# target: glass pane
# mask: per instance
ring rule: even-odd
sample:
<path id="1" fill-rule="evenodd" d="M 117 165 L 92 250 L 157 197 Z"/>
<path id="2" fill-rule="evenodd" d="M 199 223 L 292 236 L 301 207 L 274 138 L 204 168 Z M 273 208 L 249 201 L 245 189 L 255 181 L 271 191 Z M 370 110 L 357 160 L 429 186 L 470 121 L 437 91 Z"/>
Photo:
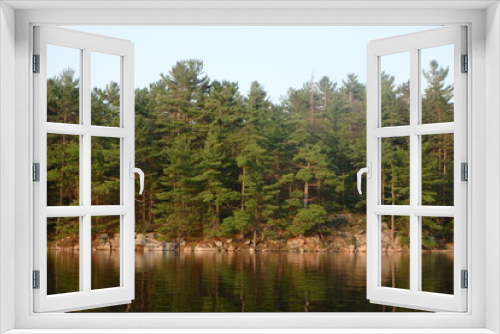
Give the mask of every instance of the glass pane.
<path id="1" fill-rule="evenodd" d="M 410 125 L 410 53 L 406 52 L 396 54 L 381 56 L 381 124 L 383 127 L 390 126 Z"/>
<path id="2" fill-rule="evenodd" d="M 91 222 L 92 251 L 91 260 L 91 289 L 98 289 L 116 287 L 120 287 L 120 216 L 93 216 Z"/>
<path id="3" fill-rule="evenodd" d="M 51 45 L 47 45 L 47 121 L 61 123 L 79 124 L 80 96 L 80 85 L 79 81 L 80 75 L 80 58 L 81 50 L 77 49 Z"/>
<path id="4" fill-rule="evenodd" d="M 80 165 L 79 167 L 80 157 L 79 136 L 74 135 L 56 134 L 47 134 L 47 206 L 70 206 L 79 205 L 79 177 Z"/>
<path id="5" fill-rule="evenodd" d="M 453 285 L 454 281 L 454 219 L 450 217 L 422 217 L 422 291 L 450 294 L 454 293 Z"/>
<path id="6" fill-rule="evenodd" d="M 410 288 L 410 220 L 408 216 L 381 216 L 381 286 L 404 289 Z"/>
<path id="7" fill-rule="evenodd" d="M 422 205 L 443 206 L 454 206 L 454 134 L 439 134 L 437 135 L 428 135 L 422 136 L 422 191 Z"/>
<path id="8" fill-rule="evenodd" d="M 120 138 L 92 137 L 91 141 L 92 149 L 92 170 L 91 175 L 92 185 L 91 190 L 92 198 L 91 205 L 120 205 Z"/>
<path id="9" fill-rule="evenodd" d="M 422 124 L 449 122 L 454 122 L 453 84 L 454 85 L 454 45 L 447 45 L 433 48 L 424 49 L 420 50 L 422 74 L 421 82 L 422 106 Z"/>
<path id="10" fill-rule="evenodd" d="M 410 141 L 409 137 L 392 137 L 388 138 L 381 138 L 381 174 L 382 196 L 382 205 L 408 205 L 410 196 Z"/>
<path id="11" fill-rule="evenodd" d="M 91 125 L 120 127 L 120 94 L 121 72 L 121 56 L 105 54 L 96 52 L 91 52 L 91 85 L 92 89 L 91 116 Z"/>
<path id="12" fill-rule="evenodd" d="M 79 244 L 79 239 L 80 217 L 59 217 L 57 218 L 47 218 L 47 293 L 48 295 L 80 291 L 79 280 L 79 265 L 80 261 Z"/>

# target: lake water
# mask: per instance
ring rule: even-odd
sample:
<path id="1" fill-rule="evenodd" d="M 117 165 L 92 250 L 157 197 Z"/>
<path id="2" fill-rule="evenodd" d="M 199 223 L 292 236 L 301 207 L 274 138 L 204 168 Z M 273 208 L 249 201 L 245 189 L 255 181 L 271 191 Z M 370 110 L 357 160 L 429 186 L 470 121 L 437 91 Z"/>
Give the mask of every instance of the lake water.
<path id="1" fill-rule="evenodd" d="M 287 252 L 203 252 L 187 253 L 150 251 L 152 252 L 136 252 L 135 300 L 131 304 L 97 309 L 91 312 L 375 312 L 412 311 L 372 304 L 366 299 L 366 253 L 339 253 L 327 252 L 309 253 Z M 49 275 L 48 290 L 50 294 L 78 290 L 78 252 L 49 250 L 48 255 L 48 267 Z M 424 271 L 433 271 L 430 279 L 424 285 L 435 291 L 453 294 L 453 252 L 436 252 L 423 254 Z M 119 285 L 119 252 L 94 251 L 92 255 L 92 289 Z M 408 281 L 409 253 L 382 253 L 383 272 L 382 285 L 405 287 Z"/>

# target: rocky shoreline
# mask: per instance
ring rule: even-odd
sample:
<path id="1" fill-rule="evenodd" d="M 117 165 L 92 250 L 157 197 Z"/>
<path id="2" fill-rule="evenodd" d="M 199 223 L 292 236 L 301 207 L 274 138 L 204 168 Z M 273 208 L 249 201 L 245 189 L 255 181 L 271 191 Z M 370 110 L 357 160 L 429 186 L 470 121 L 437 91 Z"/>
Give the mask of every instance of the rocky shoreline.
<path id="1" fill-rule="evenodd" d="M 360 232 L 355 234 L 346 232 L 340 233 L 336 236 L 330 236 L 322 238 L 318 236 L 299 237 L 293 238 L 274 240 L 259 240 L 254 244 L 253 240 L 249 239 L 220 238 L 211 240 L 170 242 L 164 240 L 161 234 L 153 232 L 148 233 L 135 233 L 135 251 L 174 251 L 189 252 L 212 251 L 225 251 L 229 252 L 246 251 L 252 252 L 257 251 L 288 251 L 311 252 L 331 251 L 346 252 L 366 252 L 366 233 Z M 112 251 L 120 248 L 120 237 L 119 233 L 99 233 L 92 241 L 92 249 L 97 250 Z M 48 249 L 58 250 L 62 249 L 69 250 L 79 250 L 78 239 L 73 237 L 67 237 L 49 242 Z M 401 246 L 397 243 L 391 246 L 389 238 L 383 236 L 383 246 L 386 251 L 409 251 L 408 247 Z"/>
<path id="2" fill-rule="evenodd" d="M 324 252 L 328 251 L 339 252 L 366 252 L 366 242 L 365 217 L 345 216 L 343 223 L 336 225 L 326 236 L 316 235 L 302 237 L 280 238 L 276 240 L 268 239 L 257 239 L 255 243 L 252 238 L 216 238 L 197 240 L 169 240 L 159 233 L 155 232 L 141 233 L 135 233 L 135 251 L 166 251 L 189 252 L 202 252 L 209 251 L 230 252 L 247 251 L 251 252 L 282 251 L 313 252 Z M 112 251 L 120 248 L 120 233 L 100 232 L 92 237 L 92 250 Z M 409 251 L 409 247 L 403 244 L 397 234 L 391 243 L 392 231 L 383 223 L 381 239 L 382 250 L 392 252 L 402 252 Z M 79 250 L 78 238 L 74 236 L 58 238 L 53 237 L 48 240 L 48 249 L 57 250 Z M 438 251 L 453 251 L 453 245 L 446 245 Z"/>

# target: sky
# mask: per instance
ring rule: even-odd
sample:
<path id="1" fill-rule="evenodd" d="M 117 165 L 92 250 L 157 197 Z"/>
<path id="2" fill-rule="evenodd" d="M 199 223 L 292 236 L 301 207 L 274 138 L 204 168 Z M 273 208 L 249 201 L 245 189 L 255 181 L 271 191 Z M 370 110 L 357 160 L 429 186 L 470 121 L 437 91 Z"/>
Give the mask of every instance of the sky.
<path id="1" fill-rule="evenodd" d="M 204 61 L 204 73 L 212 79 L 234 81 L 238 82 L 242 94 L 247 94 L 252 81 L 258 81 L 267 91 L 272 101 L 279 102 L 290 87 L 299 88 L 312 79 L 316 81 L 326 75 L 340 86 L 342 81 L 350 73 L 355 73 L 361 83 L 366 83 L 366 46 L 372 40 L 435 28 L 422 26 L 414 27 L 349 26 L 345 27 L 317 26 L 125 26 L 97 26 L 71 27 L 66 28 L 130 40 L 135 46 L 135 88 L 147 87 L 150 83 L 158 81 L 161 73 L 167 74 L 178 60 L 197 59 Z M 115 56 L 92 54 L 92 86 L 102 87 L 119 76 L 119 63 Z M 409 81 L 409 64 L 404 55 L 394 55 L 382 60 L 382 69 L 396 77 L 396 83 Z M 48 57 L 48 76 L 52 77 L 68 66 L 77 68 L 78 54 L 67 52 L 51 52 Z M 428 59 L 435 58 L 442 64 L 450 65 L 450 47 L 439 47 L 422 53 L 422 66 L 428 63 Z"/>

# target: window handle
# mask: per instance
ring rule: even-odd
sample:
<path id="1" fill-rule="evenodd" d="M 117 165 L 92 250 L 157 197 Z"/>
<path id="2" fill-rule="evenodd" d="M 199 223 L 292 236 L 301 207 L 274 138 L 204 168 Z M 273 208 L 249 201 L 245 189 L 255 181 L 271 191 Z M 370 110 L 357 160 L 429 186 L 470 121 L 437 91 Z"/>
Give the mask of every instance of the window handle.
<path id="1" fill-rule="evenodd" d="M 139 174 L 140 178 L 140 189 L 139 194 L 142 194 L 144 189 L 144 180 L 145 176 L 143 171 L 139 168 L 134 167 L 134 162 L 130 162 L 130 178 L 133 179 L 135 178 L 135 173 Z"/>
<path id="2" fill-rule="evenodd" d="M 371 162 L 369 162 L 368 161 L 367 166 L 368 167 L 362 168 L 357 172 L 357 189 L 360 195 L 361 193 L 362 195 L 361 184 L 361 177 L 363 173 L 367 173 L 367 178 L 371 178 Z"/>

